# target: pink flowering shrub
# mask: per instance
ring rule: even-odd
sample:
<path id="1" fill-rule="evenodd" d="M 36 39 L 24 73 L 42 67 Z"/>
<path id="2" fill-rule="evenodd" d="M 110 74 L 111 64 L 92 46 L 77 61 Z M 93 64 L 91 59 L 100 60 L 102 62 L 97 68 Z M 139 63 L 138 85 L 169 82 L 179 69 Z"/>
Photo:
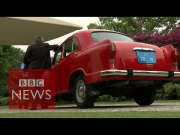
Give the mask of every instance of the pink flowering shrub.
<path id="1" fill-rule="evenodd" d="M 140 42 L 156 45 L 160 47 L 162 46 L 171 44 L 172 45 L 180 50 L 180 25 L 179 27 L 175 27 L 170 31 L 165 31 L 165 30 L 160 33 L 162 34 L 160 34 L 156 32 L 157 33 L 153 33 L 143 34 L 138 32 L 136 36 L 131 36 L 135 41 Z"/>

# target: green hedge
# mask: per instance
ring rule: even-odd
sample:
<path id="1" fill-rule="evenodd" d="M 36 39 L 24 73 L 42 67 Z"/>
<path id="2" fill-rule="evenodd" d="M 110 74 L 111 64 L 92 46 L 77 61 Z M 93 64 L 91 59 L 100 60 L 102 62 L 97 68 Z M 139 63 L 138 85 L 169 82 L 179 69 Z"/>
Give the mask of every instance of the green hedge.
<path id="1" fill-rule="evenodd" d="M 7 106 L 8 104 L 8 97 L 4 97 L 0 99 L 0 106 Z"/>
<path id="2" fill-rule="evenodd" d="M 165 91 L 165 93 L 163 94 L 157 94 L 156 99 L 160 99 L 171 100 L 179 100 L 180 98 L 180 83 L 167 83 L 164 85 Z"/>
<path id="3" fill-rule="evenodd" d="M 180 100 L 180 82 L 179 80 L 174 82 L 168 83 L 167 82 L 164 86 L 165 90 L 165 93 L 161 93 L 157 94 L 156 99 L 171 100 Z M 119 101 L 123 101 L 128 100 L 133 98 L 130 97 L 124 96 L 114 97 L 110 96 L 112 95 L 102 95 L 104 96 L 99 96 L 97 100 L 95 101 L 116 101 L 114 102 Z"/>

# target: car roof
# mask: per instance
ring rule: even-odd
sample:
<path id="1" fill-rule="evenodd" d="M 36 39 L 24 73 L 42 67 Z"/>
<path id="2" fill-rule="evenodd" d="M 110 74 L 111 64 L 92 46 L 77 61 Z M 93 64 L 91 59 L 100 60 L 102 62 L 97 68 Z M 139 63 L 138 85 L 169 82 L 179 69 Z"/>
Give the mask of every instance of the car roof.
<path id="1" fill-rule="evenodd" d="M 128 36 L 129 37 L 127 34 L 116 31 L 104 29 L 89 29 L 85 30 L 79 30 L 71 36 L 78 34 L 85 33 L 87 34 L 93 32 L 101 32 L 99 31 L 103 32 L 101 31 L 108 32 L 113 32 L 117 33 Z"/>

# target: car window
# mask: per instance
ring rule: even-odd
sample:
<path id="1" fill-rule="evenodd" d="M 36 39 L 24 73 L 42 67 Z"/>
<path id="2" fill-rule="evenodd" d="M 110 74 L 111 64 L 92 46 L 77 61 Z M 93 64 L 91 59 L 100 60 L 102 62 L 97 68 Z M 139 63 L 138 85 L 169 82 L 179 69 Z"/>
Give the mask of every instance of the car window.
<path id="1" fill-rule="evenodd" d="M 78 42 L 76 38 L 73 38 L 73 46 L 72 50 L 74 50 L 72 52 L 76 51 L 78 48 Z"/>
<path id="2" fill-rule="evenodd" d="M 91 36 L 93 40 L 93 41 L 98 42 L 108 39 L 112 41 L 127 41 L 134 42 L 134 40 L 127 36 L 119 33 L 111 32 L 93 32 L 92 31 Z"/>
<path id="3" fill-rule="evenodd" d="M 63 57 L 66 57 L 67 56 L 78 49 L 78 43 L 77 39 L 73 37 L 74 38 L 72 38 L 65 42 L 64 47 Z"/>
<path id="4" fill-rule="evenodd" d="M 55 55 L 55 58 L 53 62 L 53 65 L 60 61 L 61 56 L 62 52 L 62 47 L 59 49 L 58 49 Z"/>
<path id="5" fill-rule="evenodd" d="M 73 38 L 72 38 L 70 39 L 69 40 L 65 42 L 64 47 L 63 57 L 65 57 L 69 55 L 70 53 L 71 55 L 72 49 Z"/>

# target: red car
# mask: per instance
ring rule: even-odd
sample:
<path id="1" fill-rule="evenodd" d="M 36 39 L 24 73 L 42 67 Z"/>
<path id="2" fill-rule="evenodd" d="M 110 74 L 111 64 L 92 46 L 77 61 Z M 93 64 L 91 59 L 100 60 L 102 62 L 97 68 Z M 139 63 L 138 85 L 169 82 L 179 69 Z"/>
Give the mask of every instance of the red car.
<path id="1" fill-rule="evenodd" d="M 178 50 L 171 45 L 167 45 L 162 47 L 158 47 L 154 45 L 144 43 L 136 42 L 131 38 L 124 34 L 114 31 L 98 29 L 91 29 L 89 30 L 83 30 L 76 33 L 71 36 L 64 41 L 56 52 L 52 61 L 52 69 L 56 69 L 56 95 L 68 100 L 72 97 L 79 108 L 89 108 L 94 106 L 95 99 L 99 96 L 107 94 L 112 96 L 129 95 L 134 99 L 136 103 L 142 106 L 149 105 L 153 103 L 158 92 L 164 92 L 163 84 L 175 80 L 180 79 L 180 74 L 177 61 L 179 57 Z"/>

